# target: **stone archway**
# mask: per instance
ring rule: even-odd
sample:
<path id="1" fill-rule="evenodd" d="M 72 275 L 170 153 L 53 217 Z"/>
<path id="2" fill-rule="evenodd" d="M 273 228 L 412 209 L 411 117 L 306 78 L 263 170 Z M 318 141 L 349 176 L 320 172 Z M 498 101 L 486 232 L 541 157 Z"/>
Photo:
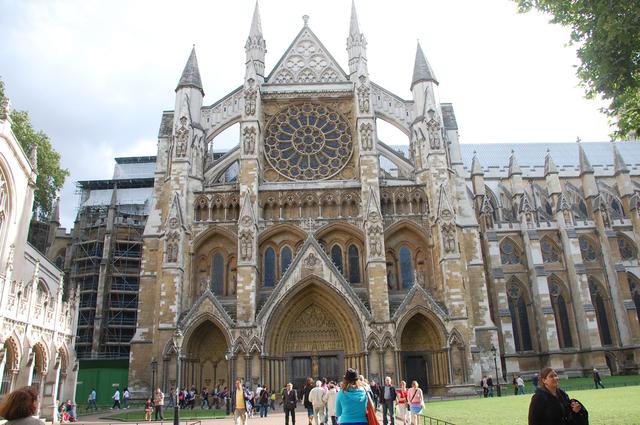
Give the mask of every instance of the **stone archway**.
<path id="1" fill-rule="evenodd" d="M 445 341 L 444 329 L 436 323 L 436 319 L 422 312 L 417 312 L 409 317 L 400 329 L 400 345 L 401 373 L 409 386 L 413 380 L 417 381 L 425 393 L 434 393 L 449 383 L 449 355 Z"/>
<path id="2" fill-rule="evenodd" d="M 225 356 L 229 349 L 228 339 L 220 326 L 207 318 L 195 324 L 185 331 L 185 338 L 182 351 L 181 372 L 181 387 L 188 387 L 195 386 L 199 391 L 204 387 L 210 389 L 218 387 L 222 389 L 229 386 L 229 363 Z M 168 388 L 175 387 L 175 354 L 171 353 L 170 373 L 168 377 Z"/>
<path id="3" fill-rule="evenodd" d="M 266 377 L 265 381 L 272 383 L 273 388 L 280 388 L 288 382 L 292 382 L 296 388 L 300 387 L 306 377 L 334 379 L 339 379 L 344 373 L 345 368 L 353 367 L 363 371 L 365 366 L 364 346 L 361 326 L 356 315 L 346 301 L 320 280 L 314 279 L 286 298 L 278 307 L 265 327 L 265 350 L 267 354 L 265 367 Z"/>

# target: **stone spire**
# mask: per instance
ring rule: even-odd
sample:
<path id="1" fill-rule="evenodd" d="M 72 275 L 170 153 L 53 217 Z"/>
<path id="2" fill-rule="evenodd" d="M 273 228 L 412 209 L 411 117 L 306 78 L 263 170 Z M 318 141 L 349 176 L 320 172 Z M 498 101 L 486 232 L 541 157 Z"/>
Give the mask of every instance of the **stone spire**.
<path id="1" fill-rule="evenodd" d="M 199 70 L 195 49 L 195 45 L 194 45 L 184 69 L 176 90 L 177 92 L 180 88 L 187 87 L 193 87 L 200 90 L 200 91 L 204 97 L 204 93 Z"/>
<path id="2" fill-rule="evenodd" d="M 581 143 L 580 144 L 580 139 L 577 140 L 579 152 L 579 159 L 580 173 L 581 175 L 585 173 L 593 173 L 594 171 L 585 153 Z"/>
<path id="3" fill-rule="evenodd" d="M 256 0 L 253 16 L 249 33 L 245 46 L 246 58 L 246 65 L 253 63 L 256 74 L 262 78 L 264 75 L 265 62 L 266 46 L 261 26 L 261 22 L 258 1 Z"/>
<path id="4" fill-rule="evenodd" d="M 615 174 L 623 173 L 627 173 L 629 172 L 625 162 L 621 155 L 619 151 L 616 143 L 612 143 L 613 148 L 614 162 L 614 168 Z"/>
<path id="5" fill-rule="evenodd" d="M 481 165 L 476 151 L 474 151 L 474 155 L 472 160 L 471 171 L 471 175 L 472 177 L 476 175 L 484 175 L 484 172 Z"/>
<path id="6" fill-rule="evenodd" d="M 59 207 L 60 202 L 60 198 L 59 197 L 54 200 L 53 207 L 53 211 L 49 220 L 50 223 L 55 223 L 59 224 L 60 222 L 60 205 Z"/>
<path id="7" fill-rule="evenodd" d="M 521 168 L 519 167 L 514 150 L 512 150 L 511 153 L 509 161 L 508 175 L 510 176 L 518 174 L 522 174 Z"/>
<path id="8" fill-rule="evenodd" d="M 557 166 L 556 165 L 552 157 L 549 149 L 547 149 L 547 152 L 545 157 L 544 170 L 544 175 L 546 176 L 550 174 L 558 174 Z"/>
<path id="9" fill-rule="evenodd" d="M 414 67 L 413 76 L 412 80 L 411 89 L 417 83 L 421 81 L 430 81 L 439 84 L 432 69 L 427 60 L 423 52 L 419 42 L 418 41 Z"/>
<path id="10" fill-rule="evenodd" d="M 367 43 L 365 37 L 360 31 L 355 4 L 355 0 L 352 0 L 349 36 L 347 39 L 347 48 L 349 60 L 349 70 L 350 74 L 356 73 L 362 75 L 367 73 L 366 60 L 366 47 Z"/>

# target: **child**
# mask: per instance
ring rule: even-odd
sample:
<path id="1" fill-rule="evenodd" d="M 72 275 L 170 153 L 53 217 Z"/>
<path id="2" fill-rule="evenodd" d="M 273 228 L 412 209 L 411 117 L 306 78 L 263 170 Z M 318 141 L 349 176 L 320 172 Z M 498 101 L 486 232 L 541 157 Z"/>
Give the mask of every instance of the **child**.
<path id="1" fill-rule="evenodd" d="M 145 414 L 145 418 L 144 416 L 145 421 L 151 421 L 152 405 L 151 400 L 149 397 L 145 403 L 145 408 L 144 410 Z"/>

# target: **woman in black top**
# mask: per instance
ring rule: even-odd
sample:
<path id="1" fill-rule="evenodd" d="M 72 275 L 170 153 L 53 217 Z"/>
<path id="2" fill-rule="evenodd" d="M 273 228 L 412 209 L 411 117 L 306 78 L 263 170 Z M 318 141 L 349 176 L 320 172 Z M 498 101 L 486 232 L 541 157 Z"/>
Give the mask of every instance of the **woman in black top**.
<path id="1" fill-rule="evenodd" d="M 588 413 L 581 403 L 574 399 L 570 400 L 567 394 L 563 390 L 558 387 L 559 378 L 556 372 L 551 368 L 545 368 L 540 375 L 540 384 L 532 398 L 529 409 L 528 422 L 529 425 L 588 425 Z"/>

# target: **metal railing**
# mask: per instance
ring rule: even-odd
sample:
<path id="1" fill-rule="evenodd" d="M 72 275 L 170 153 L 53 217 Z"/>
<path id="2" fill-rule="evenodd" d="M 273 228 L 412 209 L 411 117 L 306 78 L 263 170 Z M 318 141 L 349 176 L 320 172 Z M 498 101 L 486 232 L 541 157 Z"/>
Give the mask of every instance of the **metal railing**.
<path id="1" fill-rule="evenodd" d="M 420 414 L 421 420 L 422 425 L 456 425 L 452 423 L 447 421 Z"/>

